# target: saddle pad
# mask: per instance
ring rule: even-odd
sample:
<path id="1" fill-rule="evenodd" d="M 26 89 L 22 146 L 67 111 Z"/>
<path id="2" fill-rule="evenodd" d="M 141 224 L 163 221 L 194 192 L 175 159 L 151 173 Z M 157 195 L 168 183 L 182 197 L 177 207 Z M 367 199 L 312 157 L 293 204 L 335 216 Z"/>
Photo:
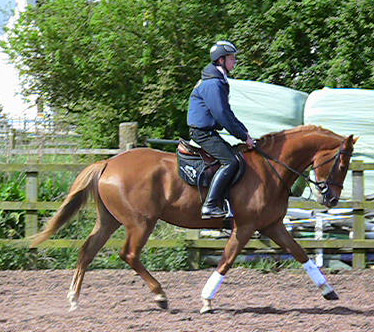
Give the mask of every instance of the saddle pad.
<path id="1" fill-rule="evenodd" d="M 205 163 L 199 156 L 195 156 L 187 154 L 184 154 L 177 150 L 178 164 L 178 168 L 180 177 L 189 184 L 193 186 L 200 186 L 207 187 L 209 186 L 212 175 L 205 174 L 207 169 L 213 166 L 207 165 Z M 218 163 L 215 164 L 218 166 Z M 213 173 L 214 172 L 208 172 Z"/>

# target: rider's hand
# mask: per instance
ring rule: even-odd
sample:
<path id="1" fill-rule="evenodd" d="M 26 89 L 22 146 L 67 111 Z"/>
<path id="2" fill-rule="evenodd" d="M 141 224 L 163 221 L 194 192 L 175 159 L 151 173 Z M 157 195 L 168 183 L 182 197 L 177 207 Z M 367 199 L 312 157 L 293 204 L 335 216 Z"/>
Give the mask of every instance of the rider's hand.
<path id="1" fill-rule="evenodd" d="M 250 150 L 251 150 L 255 147 L 256 143 L 256 141 L 248 134 L 246 142 L 245 142 Z"/>

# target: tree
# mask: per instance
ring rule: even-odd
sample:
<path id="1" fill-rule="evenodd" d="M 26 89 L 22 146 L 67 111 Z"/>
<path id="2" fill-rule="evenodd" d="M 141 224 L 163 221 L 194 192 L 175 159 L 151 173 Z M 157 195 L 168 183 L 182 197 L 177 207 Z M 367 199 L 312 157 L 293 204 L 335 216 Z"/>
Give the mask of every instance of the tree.
<path id="1" fill-rule="evenodd" d="M 374 10 L 374 3 L 368 0 L 356 1 L 302 0 L 304 1 L 281 0 L 277 1 L 269 1 L 253 10 L 249 14 L 246 19 L 239 1 L 232 2 L 232 11 L 239 11 L 242 19 L 237 22 L 235 29 L 235 39 L 239 40 L 244 51 L 242 57 L 243 64 L 239 69 L 238 76 L 248 78 L 248 74 L 252 75 L 253 79 L 283 85 L 308 92 L 328 86 L 336 88 L 350 87 L 369 88 L 373 86 L 373 64 L 374 56 L 369 47 L 373 42 L 374 30 L 373 20 Z"/>
<path id="2" fill-rule="evenodd" d="M 182 1 L 178 0 L 104 0 L 100 1 L 74 0 L 44 0 L 36 7 L 29 7 L 13 30 L 9 32 L 9 42 L 2 45 L 24 74 L 26 92 L 40 94 L 55 112 L 77 125 L 88 146 L 114 147 L 118 145 L 117 134 L 119 122 L 138 121 L 141 129 L 141 134 L 145 136 L 175 138 L 187 135 L 186 115 L 189 95 L 200 74 L 202 67 L 208 63 L 210 46 L 218 39 L 228 39 L 237 44 L 242 51 L 240 55 L 240 64 L 235 72 L 236 78 L 258 80 L 290 87 L 308 92 L 327 86 L 370 88 L 373 84 L 373 54 L 370 47 L 373 43 L 374 29 L 374 4 L 369 0 L 299 0 L 255 0 L 251 1 L 231 0 Z"/>
<path id="3" fill-rule="evenodd" d="M 189 93 L 207 59 L 208 45 L 213 43 L 215 31 L 219 29 L 221 24 L 222 9 L 218 0 L 212 0 L 204 2 L 194 0 L 187 3 L 180 1 L 152 1 L 140 0 L 88 2 L 83 0 L 58 0 L 56 1 L 43 1 L 40 6 L 28 8 L 16 26 L 10 33 L 9 43 L 5 47 L 24 75 L 26 82 L 27 92 L 41 94 L 50 106 L 57 112 L 65 114 L 75 124 L 92 146 L 116 146 L 118 123 L 125 121 L 139 121 L 143 134 L 172 137 L 186 134 L 185 120 Z M 206 21 L 210 21 L 209 28 L 206 27 Z"/>

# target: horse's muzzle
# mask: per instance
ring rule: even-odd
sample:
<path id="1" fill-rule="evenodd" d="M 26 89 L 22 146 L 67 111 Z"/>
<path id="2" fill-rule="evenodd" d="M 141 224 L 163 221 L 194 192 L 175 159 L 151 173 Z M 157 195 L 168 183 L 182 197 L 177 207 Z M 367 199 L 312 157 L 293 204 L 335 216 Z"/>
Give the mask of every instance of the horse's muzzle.
<path id="1" fill-rule="evenodd" d="M 335 197 L 337 196 L 332 196 L 332 197 L 328 199 L 326 204 L 325 205 L 330 208 L 333 207 L 334 207 L 338 204 L 339 198 Z"/>
<path id="2" fill-rule="evenodd" d="M 318 201 L 319 203 L 324 205 L 329 208 L 335 207 L 338 203 L 339 201 L 339 197 L 337 197 L 334 195 L 332 195 L 330 191 L 328 191 L 324 194 L 320 194 L 318 198 Z"/>
<path id="3" fill-rule="evenodd" d="M 321 182 L 317 184 L 317 187 L 319 191 L 318 201 L 319 203 L 324 205 L 329 208 L 334 207 L 338 204 L 339 199 L 340 198 L 335 195 L 334 194 L 329 185 L 325 182 Z"/>

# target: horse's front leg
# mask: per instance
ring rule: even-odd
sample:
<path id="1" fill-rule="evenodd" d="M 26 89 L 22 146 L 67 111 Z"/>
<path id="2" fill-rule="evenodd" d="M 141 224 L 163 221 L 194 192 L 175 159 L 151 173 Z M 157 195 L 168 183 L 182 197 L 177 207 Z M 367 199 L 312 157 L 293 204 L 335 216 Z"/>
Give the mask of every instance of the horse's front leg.
<path id="1" fill-rule="evenodd" d="M 311 259 L 309 259 L 304 249 L 295 240 L 285 227 L 282 220 L 281 220 L 261 230 L 261 233 L 267 236 L 271 239 L 283 249 L 292 254 L 298 262 L 302 263 L 305 269 L 309 276 L 317 286 L 319 288 L 320 288 L 325 299 L 330 300 L 337 300 L 338 296 L 331 285 L 328 282 L 325 276 L 321 272 L 320 270 Z"/>
<path id="2" fill-rule="evenodd" d="M 212 301 L 215 297 L 219 290 L 225 278 L 227 272 L 234 263 L 236 258 L 246 244 L 254 233 L 254 228 L 246 225 L 239 228 L 235 227 L 225 247 L 223 255 L 216 271 L 214 271 L 203 288 L 201 296 L 202 296 L 203 306 L 200 312 L 201 314 L 211 312 L 213 311 L 212 305 Z"/>

